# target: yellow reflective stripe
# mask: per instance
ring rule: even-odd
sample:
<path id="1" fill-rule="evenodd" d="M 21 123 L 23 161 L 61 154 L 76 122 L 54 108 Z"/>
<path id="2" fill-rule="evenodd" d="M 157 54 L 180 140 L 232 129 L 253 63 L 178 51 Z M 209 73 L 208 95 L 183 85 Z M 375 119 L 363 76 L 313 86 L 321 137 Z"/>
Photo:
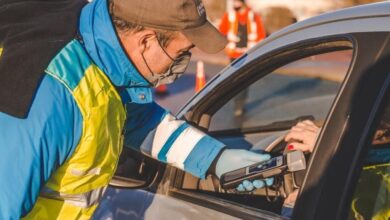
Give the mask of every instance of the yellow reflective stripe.
<path id="1" fill-rule="evenodd" d="M 39 197 L 32 211 L 26 216 L 21 219 L 34 220 L 50 219 L 63 220 L 68 220 L 72 219 L 83 220 L 91 219 L 98 205 L 94 205 L 88 208 L 84 208 L 76 206 L 70 203 L 65 202 L 65 201 L 49 199 L 41 197 Z"/>
<path id="2" fill-rule="evenodd" d="M 73 168 L 71 171 L 72 174 L 76 176 L 94 175 L 99 175 L 101 172 L 101 168 L 94 168 L 87 171 L 84 171 Z"/>
<path id="3" fill-rule="evenodd" d="M 75 206 L 83 208 L 87 208 L 97 204 L 103 196 L 106 189 L 106 187 L 103 187 L 98 189 L 92 190 L 88 192 L 80 194 L 66 194 L 57 192 L 50 189 L 46 187 L 45 187 L 40 191 L 40 196 L 48 199 L 59 200 L 69 203 Z"/>
<path id="4" fill-rule="evenodd" d="M 357 220 L 363 220 L 364 218 L 358 211 L 356 207 L 356 206 L 358 199 L 359 198 L 354 198 L 356 199 L 353 199 L 351 207 L 352 211 L 354 215 L 354 218 Z"/>
<path id="5" fill-rule="evenodd" d="M 383 163 L 385 164 L 380 164 L 367 166 L 363 167 L 363 170 L 377 169 L 379 168 L 386 167 L 390 166 L 390 163 Z"/>
<path id="6" fill-rule="evenodd" d="M 0 57 L 1 57 L 3 50 L 4 49 L 0 47 Z"/>

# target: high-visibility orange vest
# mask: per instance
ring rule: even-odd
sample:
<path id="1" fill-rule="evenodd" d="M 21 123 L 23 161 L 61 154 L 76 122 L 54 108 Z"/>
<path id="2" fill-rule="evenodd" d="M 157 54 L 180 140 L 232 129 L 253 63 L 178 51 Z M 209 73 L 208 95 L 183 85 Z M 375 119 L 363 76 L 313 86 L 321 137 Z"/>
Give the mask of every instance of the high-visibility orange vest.
<path id="1" fill-rule="evenodd" d="M 230 58 L 236 58 L 242 55 L 243 48 L 237 49 L 237 44 L 240 40 L 238 36 L 239 14 L 234 11 L 230 11 L 225 14 L 220 27 L 220 31 L 227 36 L 228 42 L 227 47 L 226 45 L 225 51 Z M 246 22 L 247 26 L 247 35 L 248 33 L 247 49 L 252 47 L 259 41 L 265 37 L 265 32 L 259 16 L 255 14 L 252 10 L 248 9 L 245 13 L 247 20 Z"/>

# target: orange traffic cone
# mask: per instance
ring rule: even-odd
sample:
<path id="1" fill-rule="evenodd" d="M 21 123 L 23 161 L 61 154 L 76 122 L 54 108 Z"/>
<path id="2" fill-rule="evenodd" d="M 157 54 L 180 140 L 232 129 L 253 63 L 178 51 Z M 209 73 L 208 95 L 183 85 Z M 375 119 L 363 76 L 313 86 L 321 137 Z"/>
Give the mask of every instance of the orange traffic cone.
<path id="1" fill-rule="evenodd" d="M 196 94 L 198 92 L 205 86 L 206 82 L 205 74 L 204 69 L 204 63 L 202 61 L 198 61 L 197 64 L 196 79 L 195 90 Z"/>
<path id="2" fill-rule="evenodd" d="M 163 85 L 161 85 L 155 88 L 155 91 L 156 95 L 161 95 L 159 96 L 165 95 L 169 94 L 168 93 L 167 87 L 164 83 Z"/>

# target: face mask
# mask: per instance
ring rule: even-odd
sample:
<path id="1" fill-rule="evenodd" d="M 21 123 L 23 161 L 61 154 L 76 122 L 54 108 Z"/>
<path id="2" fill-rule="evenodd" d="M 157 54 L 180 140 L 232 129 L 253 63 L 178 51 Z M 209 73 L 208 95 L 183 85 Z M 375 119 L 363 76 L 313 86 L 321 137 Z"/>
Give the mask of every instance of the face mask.
<path id="1" fill-rule="evenodd" d="M 184 73 L 187 68 L 190 61 L 191 57 L 192 54 L 189 52 L 185 52 L 175 59 L 172 59 L 163 48 L 161 45 L 160 46 L 166 55 L 173 61 L 166 72 L 162 74 L 155 74 L 150 68 L 143 54 L 142 55 L 144 61 L 151 74 L 147 76 L 145 76 L 146 80 L 150 83 L 155 87 L 157 87 L 160 85 L 173 83 L 176 80 Z"/>
<path id="2" fill-rule="evenodd" d="M 240 6 L 238 7 L 234 7 L 235 12 L 236 11 L 238 11 L 243 7 Z"/>
<path id="3" fill-rule="evenodd" d="M 245 6 L 241 5 L 246 3 L 244 1 L 239 1 L 242 3 L 238 6 L 235 6 L 233 7 L 235 11 L 238 11 L 240 10 Z"/>

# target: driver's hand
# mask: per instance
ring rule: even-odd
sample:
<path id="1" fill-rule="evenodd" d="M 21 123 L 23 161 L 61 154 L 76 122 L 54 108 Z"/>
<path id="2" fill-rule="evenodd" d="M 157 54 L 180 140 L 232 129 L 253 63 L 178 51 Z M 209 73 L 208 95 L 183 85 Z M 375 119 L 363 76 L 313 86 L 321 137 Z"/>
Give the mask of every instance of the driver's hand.
<path id="1" fill-rule="evenodd" d="M 288 149 L 291 150 L 300 150 L 306 152 L 312 152 L 317 139 L 318 135 L 320 131 L 320 128 L 316 126 L 313 122 L 309 120 L 305 120 L 292 127 L 289 133 L 285 136 L 285 141 L 290 143 L 289 144 Z"/>
<path id="2" fill-rule="evenodd" d="M 223 174 L 235 170 L 251 165 L 256 163 L 265 161 L 271 158 L 269 154 L 261 154 L 252 152 L 247 150 L 237 149 L 225 149 L 221 154 L 216 164 L 215 169 L 215 173 L 219 179 Z M 248 181 L 248 180 L 243 181 L 236 189 L 241 192 L 250 191 L 264 187 L 264 181 L 269 186 L 273 184 L 273 178 L 265 179 L 265 181 L 261 180 Z"/>

